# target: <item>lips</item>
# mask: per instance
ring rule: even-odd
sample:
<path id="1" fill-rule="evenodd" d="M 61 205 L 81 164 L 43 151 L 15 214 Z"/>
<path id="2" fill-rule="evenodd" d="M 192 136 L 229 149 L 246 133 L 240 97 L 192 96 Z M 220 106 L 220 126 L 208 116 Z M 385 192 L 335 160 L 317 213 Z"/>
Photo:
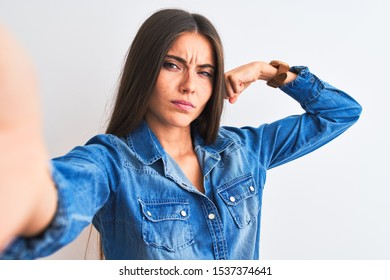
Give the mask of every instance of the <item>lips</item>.
<path id="1" fill-rule="evenodd" d="M 182 110 L 187 111 L 188 111 L 195 108 L 195 107 L 191 102 L 183 100 L 174 100 L 170 102 L 172 103 L 177 107 Z"/>

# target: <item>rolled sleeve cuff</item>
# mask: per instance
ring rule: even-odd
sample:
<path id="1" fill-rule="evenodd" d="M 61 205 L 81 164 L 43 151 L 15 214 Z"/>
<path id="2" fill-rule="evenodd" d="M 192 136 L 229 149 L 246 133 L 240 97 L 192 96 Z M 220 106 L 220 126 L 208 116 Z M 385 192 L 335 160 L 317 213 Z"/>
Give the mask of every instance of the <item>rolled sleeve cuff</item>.
<path id="1" fill-rule="evenodd" d="M 295 80 L 280 87 L 280 89 L 301 104 L 302 107 L 305 107 L 307 103 L 308 103 L 319 96 L 325 87 L 325 84 L 317 77 L 309 71 L 308 67 L 302 66 L 295 66 L 290 68 L 290 71 L 298 75 Z"/>

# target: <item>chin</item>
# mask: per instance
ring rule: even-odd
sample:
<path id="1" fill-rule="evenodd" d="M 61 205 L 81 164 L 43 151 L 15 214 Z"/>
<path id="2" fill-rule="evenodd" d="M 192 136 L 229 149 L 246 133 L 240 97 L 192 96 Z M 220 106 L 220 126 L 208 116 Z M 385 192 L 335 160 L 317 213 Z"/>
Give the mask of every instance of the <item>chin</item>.
<path id="1" fill-rule="evenodd" d="M 172 127 L 173 126 L 181 128 L 185 128 L 189 126 L 190 126 L 193 121 L 193 119 L 191 118 L 187 118 L 182 116 L 171 120 Z"/>

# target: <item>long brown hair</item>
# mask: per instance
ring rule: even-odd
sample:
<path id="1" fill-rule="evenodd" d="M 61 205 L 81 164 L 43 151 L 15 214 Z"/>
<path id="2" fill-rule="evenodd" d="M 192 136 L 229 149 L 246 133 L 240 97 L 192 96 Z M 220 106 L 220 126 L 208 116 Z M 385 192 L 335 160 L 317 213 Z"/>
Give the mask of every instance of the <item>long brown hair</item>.
<path id="1" fill-rule="evenodd" d="M 215 141 L 220 124 L 220 120 L 223 108 L 225 88 L 224 79 L 224 65 L 223 50 L 221 40 L 215 28 L 209 20 L 202 15 L 194 14 L 178 9 L 165 9 L 156 12 L 145 21 L 140 28 L 130 47 L 124 67 L 122 72 L 114 107 L 108 125 L 106 133 L 122 136 L 126 135 L 135 129 L 142 121 L 147 111 L 157 78 L 167 53 L 177 37 L 186 32 L 196 32 L 206 37 L 213 47 L 216 66 L 213 89 L 213 93 L 201 115 L 193 122 L 192 127 L 198 131 L 208 144 Z"/>

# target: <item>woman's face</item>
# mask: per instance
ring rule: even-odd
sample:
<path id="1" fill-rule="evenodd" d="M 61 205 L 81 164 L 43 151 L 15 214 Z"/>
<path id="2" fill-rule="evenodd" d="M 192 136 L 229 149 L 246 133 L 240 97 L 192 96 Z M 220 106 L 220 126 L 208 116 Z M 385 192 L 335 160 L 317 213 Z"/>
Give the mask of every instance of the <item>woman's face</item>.
<path id="1" fill-rule="evenodd" d="M 200 115 L 212 94 L 215 67 L 215 63 L 212 45 L 203 35 L 187 32 L 178 37 L 166 55 L 165 60 L 158 76 L 155 88 L 145 118 L 149 125 L 155 127 L 161 127 L 169 128 L 173 127 L 186 128 Z"/>

